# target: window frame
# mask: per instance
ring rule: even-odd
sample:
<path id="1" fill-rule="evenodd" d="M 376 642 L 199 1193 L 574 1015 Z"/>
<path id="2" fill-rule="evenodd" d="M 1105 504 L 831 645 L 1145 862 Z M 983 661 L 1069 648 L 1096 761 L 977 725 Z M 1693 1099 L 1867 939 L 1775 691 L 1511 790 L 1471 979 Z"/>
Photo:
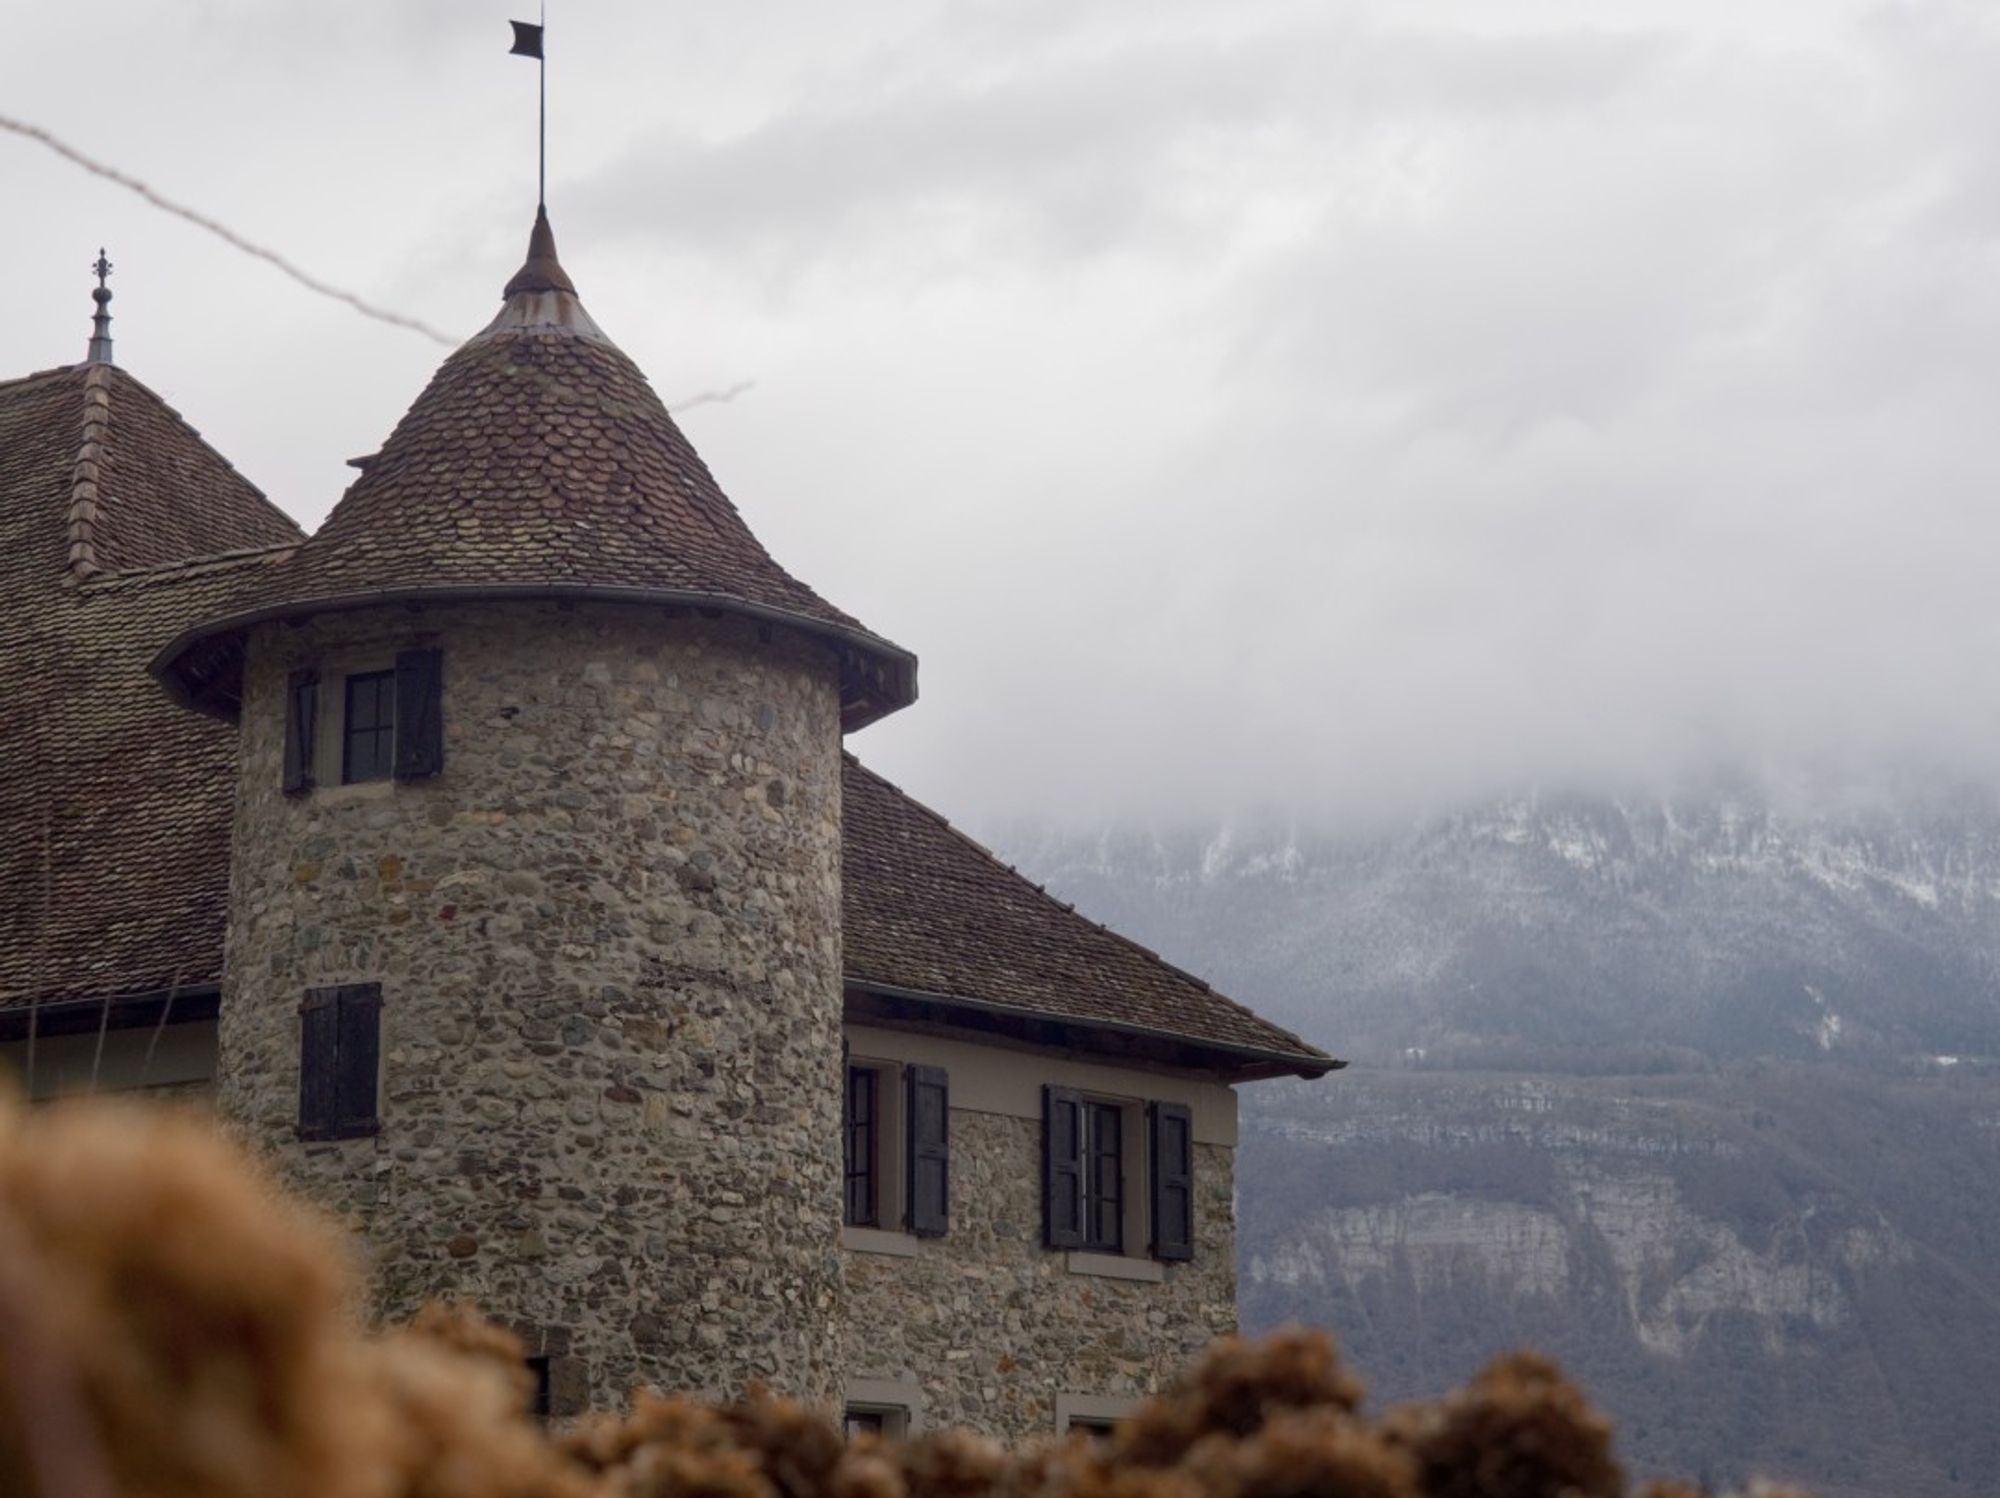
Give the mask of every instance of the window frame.
<path id="1" fill-rule="evenodd" d="M 1072 1270 L 1136 1279 L 1154 1276 L 1114 1272 L 1112 1266 L 1152 1263 L 1149 1102 L 1144 1098 L 1056 1083 L 1043 1084 L 1043 1247 L 1069 1253 Z M 1053 1130 L 1070 1109 L 1074 1109 L 1076 1140 L 1073 1169 L 1065 1147 L 1059 1151 Z M 1103 1147 L 1101 1140 L 1115 1128 L 1117 1151 Z M 1068 1204 L 1068 1222 L 1056 1219 L 1058 1201 Z M 1106 1162 L 1111 1162 L 1107 1191 Z"/>
<path id="2" fill-rule="evenodd" d="M 909 1236 L 906 1221 L 906 1125 L 904 1101 L 905 1063 L 884 1058 L 849 1055 L 844 1066 L 842 1088 L 842 1156 L 844 1173 L 849 1122 L 847 1077 L 856 1070 L 868 1070 L 876 1074 L 875 1093 L 878 1121 L 875 1131 L 875 1221 L 858 1223 L 847 1217 L 847 1194 L 843 1184 L 842 1229 L 867 1234 L 880 1233 L 903 1239 Z"/>
<path id="3" fill-rule="evenodd" d="M 1093 1440 L 1102 1439 L 1133 1414 L 1142 1401 L 1136 1395 L 1094 1395 L 1059 1392 L 1056 1397 L 1056 1432 L 1059 1437 L 1067 1437 L 1073 1432 L 1089 1432 Z"/>
<path id="4" fill-rule="evenodd" d="M 388 795 L 442 777 L 445 767 L 444 702 L 445 650 L 433 633 L 392 641 L 379 640 L 332 650 L 291 671 L 286 684 L 281 786 L 285 795 L 324 798 L 329 804 Z M 365 762 L 356 762 L 357 737 L 368 735 Z M 356 707 L 367 706 L 368 727 L 356 727 Z M 370 693 L 365 705 L 355 699 L 365 683 Z"/>
<path id="5" fill-rule="evenodd" d="M 883 1401 L 850 1399 L 842 1406 L 842 1438 L 851 1443 L 858 1434 L 872 1434 L 884 1440 L 899 1440 L 908 1436 L 913 1429 L 912 1414 L 909 1405 Z"/>

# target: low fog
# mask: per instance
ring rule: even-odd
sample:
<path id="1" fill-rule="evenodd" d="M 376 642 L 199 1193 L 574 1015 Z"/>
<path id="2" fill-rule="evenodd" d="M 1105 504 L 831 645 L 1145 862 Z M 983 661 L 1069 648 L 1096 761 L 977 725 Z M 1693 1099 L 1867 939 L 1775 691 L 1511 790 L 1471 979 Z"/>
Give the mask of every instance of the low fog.
<path id="1" fill-rule="evenodd" d="M 1634 789 L 1727 772 L 1843 791 L 1884 775 L 2000 780 L 2000 89 L 2000 15 L 1971 0 L 1898 4 L 1411 0 L 1388 3 L 774 3 L 704 8 L 556 1 L 549 17 L 550 207 L 565 261 L 595 317 L 647 371 L 757 532 L 790 570 L 922 658 L 922 702 L 853 741 L 873 765 L 961 820 L 1198 818 L 1259 807 L 1350 823 L 1528 785 Z M 13 16 L 0 76 L 5 112 L 33 121 L 371 299 L 467 334 L 487 318 L 523 247 L 534 204 L 534 66 L 507 56 L 506 13 L 483 0 L 313 8 L 223 0 L 167 10 L 126 1 Z M 12 214 L 0 376 L 80 359 L 89 330 L 89 259 L 110 247 L 118 355 L 303 523 L 316 524 L 442 355 L 412 333 L 368 322 L 24 140 L 0 134 Z"/>

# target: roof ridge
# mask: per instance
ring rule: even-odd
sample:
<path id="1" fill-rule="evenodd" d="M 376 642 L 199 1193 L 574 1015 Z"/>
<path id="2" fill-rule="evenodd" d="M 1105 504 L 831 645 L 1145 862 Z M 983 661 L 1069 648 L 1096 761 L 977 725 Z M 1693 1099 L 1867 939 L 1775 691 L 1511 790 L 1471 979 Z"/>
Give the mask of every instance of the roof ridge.
<path id="1" fill-rule="evenodd" d="M 81 371 L 83 411 L 77 450 L 71 466 L 68 502 L 65 512 L 65 581 L 74 586 L 109 571 L 99 560 L 100 522 L 107 518 L 105 507 L 111 497 L 106 491 L 114 413 L 113 393 L 121 379 L 130 386 L 133 397 L 153 401 L 159 412 L 248 490 L 255 503 L 295 534 L 293 538 L 272 547 L 295 547 L 307 538 L 304 531 L 173 406 L 137 376 L 117 365 L 94 362 L 37 373 L 10 384 Z M 155 566 L 189 566 L 230 552 L 182 558 Z M 153 570 L 149 568 L 124 568 L 122 572 Z"/>
<path id="2" fill-rule="evenodd" d="M 122 586 L 142 586 L 148 583 L 174 581 L 183 578 L 210 574 L 265 558 L 273 558 L 296 551 L 303 541 L 288 541 L 251 547 L 232 548 L 224 551 L 112 571 L 98 571 L 87 581 L 99 590 Z"/>
<path id="3" fill-rule="evenodd" d="M 67 574 L 71 583 L 86 581 L 99 570 L 96 551 L 96 524 L 99 514 L 99 481 L 109 434 L 111 366 L 92 362 L 83 376 L 83 411 L 79 446 L 72 464 L 69 503 L 65 513 Z"/>
<path id="4" fill-rule="evenodd" d="M 81 364 L 68 365 L 54 366 L 22 375 L 0 379 L 0 392 L 4 392 L 13 387 L 61 376 L 78 374 L 88 366 Z"/>
<path id="5" fill-rule="evenodd" d="M 1159 967 L 1197 986 L 1206 994 L 1264 1026 L 1287 1037 L 1301 1048 L 1301 1054 L 1323 1053 L 1295 1033 L 1264 1018 L 1248 1006 L 1215 989 L 1207 980 L 1168 960 L 1145 944 L 1085 914 L 970 836 L 939 813 L 869 767 L 853 754 L 843 749 L 843 757 L 864 774 L 900 797 L 903 801 L 938 825 L 949 835 L 1060 909 Z"/>

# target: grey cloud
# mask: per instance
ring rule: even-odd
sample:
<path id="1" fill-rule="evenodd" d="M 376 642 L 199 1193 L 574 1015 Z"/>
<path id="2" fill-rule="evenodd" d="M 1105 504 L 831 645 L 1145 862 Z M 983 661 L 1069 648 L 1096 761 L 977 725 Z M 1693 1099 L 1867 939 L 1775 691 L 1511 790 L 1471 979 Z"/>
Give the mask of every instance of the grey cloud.
<path id="1" fill-rule="evenodd" d="M 1393 4 L 861 0 L 839 9 L 788 0 L 683 13 L 606 1 L 565 11 L 553 199 L 565 257 L 598 314 L 669 395 L 757 377 L 745 398 L 688 412 L 690 433 L 781 560 L 924 659 L 925 700 L 859 740 L 864 756 L 963 819 L 1271 804 L 1353 818 L 1528 782 L 1612 783 L 1731 767 L 1821 784 L 1900 765 L 2000 780 L 2000 618 L 1988 572 L 2000 543 L 2000 359 L 2000 21 L 1974 0 L 1849 7 L 1812 0 L 1394 0 Z M 41 58 L 102 46 L 102 99 L 0 56 L 8 97 L 204 207 L 445 326 L 477 327 L 519 252 L 532 176 L 529 69 L 505 57 L 500 21 L 458 1 L 332 10 L 210 2 L 189 29 L 124 0 L 107 22 L 51 7 L 24 18 L 23 46 Z M 11 241 L 38 288 L 7 326 L 14 372 L 74 356 L 88 327 L 82 266 L 103 237 L 119 262 L 120 354 L 283 500 L 310 516 L 419 389 L 435 359 L 144 217 L 30 160 L 21 181 L 40 206 Z"/>
<path id="2" fill-rule="evenodd" d="M 1061 256 L 1162 250 L 1189 239 L 1208 251 L 1231 230 L 1226 204 L 1256 185 L 1231 181 L 1245 161 L 1277 154 L 1312 171 L 1312 156 L 1354 132 L 1392 131 L 1398 121 L 1430 114 L 1512 116 L 1573 108 L 1613 95 L 1655 63 L 1661 40 L 1577 30 L 1536 37 L 1468 38 L 1365 25 L 1343 13 L 1231 35 L 1148 34 L 1144 10 L 1132 9 L 1130 33 L 1108 46 L 1093 26 L 1063 45 L 1064 32 L 974 30 L 975 49 L 948 30 L 943 51 L 912 67 L 907 45 L 862 58 L 820 81 L 812 97 L 736 134 L 712 138 L 671 131 L 640 138 L 577 194 L 585 207 L 624 232 L 670 237 L 712 253 L 751 246 L 795 267 L 850 255 L 899 266 L 933 257 L 940 239 L 971 263 L 1039 252 Z"/>

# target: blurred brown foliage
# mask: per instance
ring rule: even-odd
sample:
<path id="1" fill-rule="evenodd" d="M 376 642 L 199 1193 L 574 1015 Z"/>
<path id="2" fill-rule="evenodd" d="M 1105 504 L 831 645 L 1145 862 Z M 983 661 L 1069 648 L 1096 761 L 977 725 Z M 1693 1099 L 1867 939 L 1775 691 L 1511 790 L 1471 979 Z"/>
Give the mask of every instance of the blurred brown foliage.
<path id="1" fill-rule="evenodd" d="M 1440 1401 L 1363 1416 L 1362 1387 L 1321 1332 L 1222 1341 L 1174 1388 L 1145 1404 L 1108 1439 L 1049 1441 L 1009 1449 L 961 1431 L 849 1443 L 828 1415 L 756 1393 L 726 1408 L 641 1392 L 628 1415 L 600 1415 L 553 1434 L 531 1418 L 521 1346 L 466 1307 L 430 1307 L 409 1326 L 374 1334 L 362 1327 L 358 1285 L 337 1235 L 203 1120 L 187 1115 L 90 1102 L 28 1111 L 0 1098 L 0 1494 L 32 1498 L 965 1498 L 1624 1498 L 1609 1425 L 1547 1359 L 1526 1353 L 1504 1359 Z M 1694 1487 L 1653 1483 L 1634 1498 L 1699 1498 Z"/>

